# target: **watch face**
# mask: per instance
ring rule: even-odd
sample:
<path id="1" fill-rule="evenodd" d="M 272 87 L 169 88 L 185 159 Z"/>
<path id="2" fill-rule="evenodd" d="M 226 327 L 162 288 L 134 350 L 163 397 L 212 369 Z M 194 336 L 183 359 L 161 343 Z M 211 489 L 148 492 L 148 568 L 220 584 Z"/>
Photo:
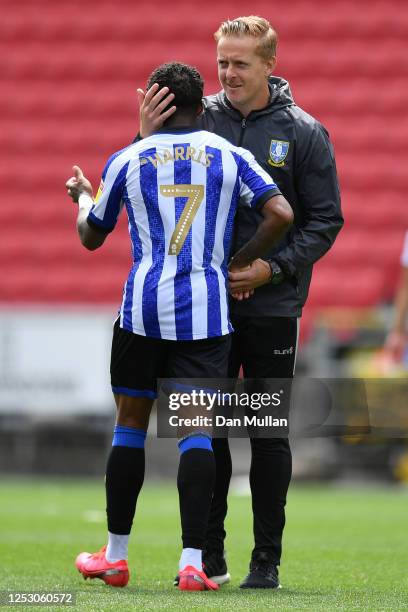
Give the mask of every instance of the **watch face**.
<path id="1" fill-rule="evenodd" d="M 283 281 L 284 277 L 284 273 L 280 267 L 277 263 L 272 261 L 271 264 L 272 275 L 271 279 L 271 283 L 275 285 L 279 284 Z"/>
<path id="2" fill-rule="evenodd" d="M 273 275 L 271 282 L 272 284 L 277 285 L 281 283 L 283 279 L 283 275 L 279 274 L 280 275 Z"/>

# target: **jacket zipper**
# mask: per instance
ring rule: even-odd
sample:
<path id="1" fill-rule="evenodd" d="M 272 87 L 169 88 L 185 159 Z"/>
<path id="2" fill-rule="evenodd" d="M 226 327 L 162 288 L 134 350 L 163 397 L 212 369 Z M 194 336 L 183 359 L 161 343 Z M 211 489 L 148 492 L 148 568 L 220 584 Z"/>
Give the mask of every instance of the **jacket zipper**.
<path id="1" fill-rule="evenodd" d="M 243 118 L 241 122 L 241 130 L 238 146 L 242 146 L 243 139 L 246 126 L 247 122 L 246 118 Z"/>

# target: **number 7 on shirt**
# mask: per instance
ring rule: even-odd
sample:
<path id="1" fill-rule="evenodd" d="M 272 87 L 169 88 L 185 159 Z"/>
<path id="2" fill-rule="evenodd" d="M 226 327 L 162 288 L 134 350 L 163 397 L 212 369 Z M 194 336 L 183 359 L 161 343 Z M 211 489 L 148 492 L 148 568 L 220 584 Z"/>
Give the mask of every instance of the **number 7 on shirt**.
<path id="1" fill-rule="evenodd" d="M 204 198 L 204 186 L 195 184 L 179 184 L 175 185 L 160 185 L 160 194 L 165 197 L 187 197 L 187 202 L 181 214 L 178 222 L 171 237 L 168 255 L 178 255 L 184 243 L 195 216 Z"/>

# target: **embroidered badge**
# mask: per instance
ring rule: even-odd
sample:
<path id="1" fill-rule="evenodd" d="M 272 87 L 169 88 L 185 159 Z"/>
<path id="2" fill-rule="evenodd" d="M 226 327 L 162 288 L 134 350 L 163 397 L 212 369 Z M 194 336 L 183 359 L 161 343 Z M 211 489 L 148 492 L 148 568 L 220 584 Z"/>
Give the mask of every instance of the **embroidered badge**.
<path id="1" fill-rule="evenodd" d="M 273 139 L 272 138 L 269 151 L 270 157 L 268 160 L 268 164 L 275 167 L 281 167 L 284 165 L 289 149 L 290 142 Z"/>

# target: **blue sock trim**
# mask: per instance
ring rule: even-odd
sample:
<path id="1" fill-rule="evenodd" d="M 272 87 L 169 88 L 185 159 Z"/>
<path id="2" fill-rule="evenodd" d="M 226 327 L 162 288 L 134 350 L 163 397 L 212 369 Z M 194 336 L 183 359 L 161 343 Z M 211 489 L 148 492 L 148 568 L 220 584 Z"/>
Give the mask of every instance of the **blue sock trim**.
<path id="1" fill-rule="evenodd" d="M 198 394 L 201 390 L 202 391 L 211 395 L 216 395 L 217 391 L 215 388 L 203 387 L 195 385 L 190 385 L 182 383 L 179 383 L 175 381 L 166 381 L 168 386 L 171 390 L 185 392 L 190 393 L 193 391 L 197 391 Z"/>
<path id="2" fill-rule="evenodd" d="M 193 434 L 181 440 L 178 444 L 179 449 L 181 454 L 191 449 L 197 448 L 207 450 L 213 452 L 211 441 L 211 439 L 209 436 L 202 434 Z"/>
<path id="3" fill-rule="evenodd" d="M 146 435 L 146 431 L 140 429 L 123 426 L 116 425 L 114 429 L 114 435 L 113 437 L 112 446 L 122 446 L 134 448 L 144 448 Z"/>
<path id="4" fill-rule="evenodd" d="M 112 385 L 112 390 L 114 393 L 121 394 L 133 397 L 147 397 L 151 399 L 157 399 L 157 392 L 150 390 L 138 390 L 122 387 L 113 387 Z"/>

